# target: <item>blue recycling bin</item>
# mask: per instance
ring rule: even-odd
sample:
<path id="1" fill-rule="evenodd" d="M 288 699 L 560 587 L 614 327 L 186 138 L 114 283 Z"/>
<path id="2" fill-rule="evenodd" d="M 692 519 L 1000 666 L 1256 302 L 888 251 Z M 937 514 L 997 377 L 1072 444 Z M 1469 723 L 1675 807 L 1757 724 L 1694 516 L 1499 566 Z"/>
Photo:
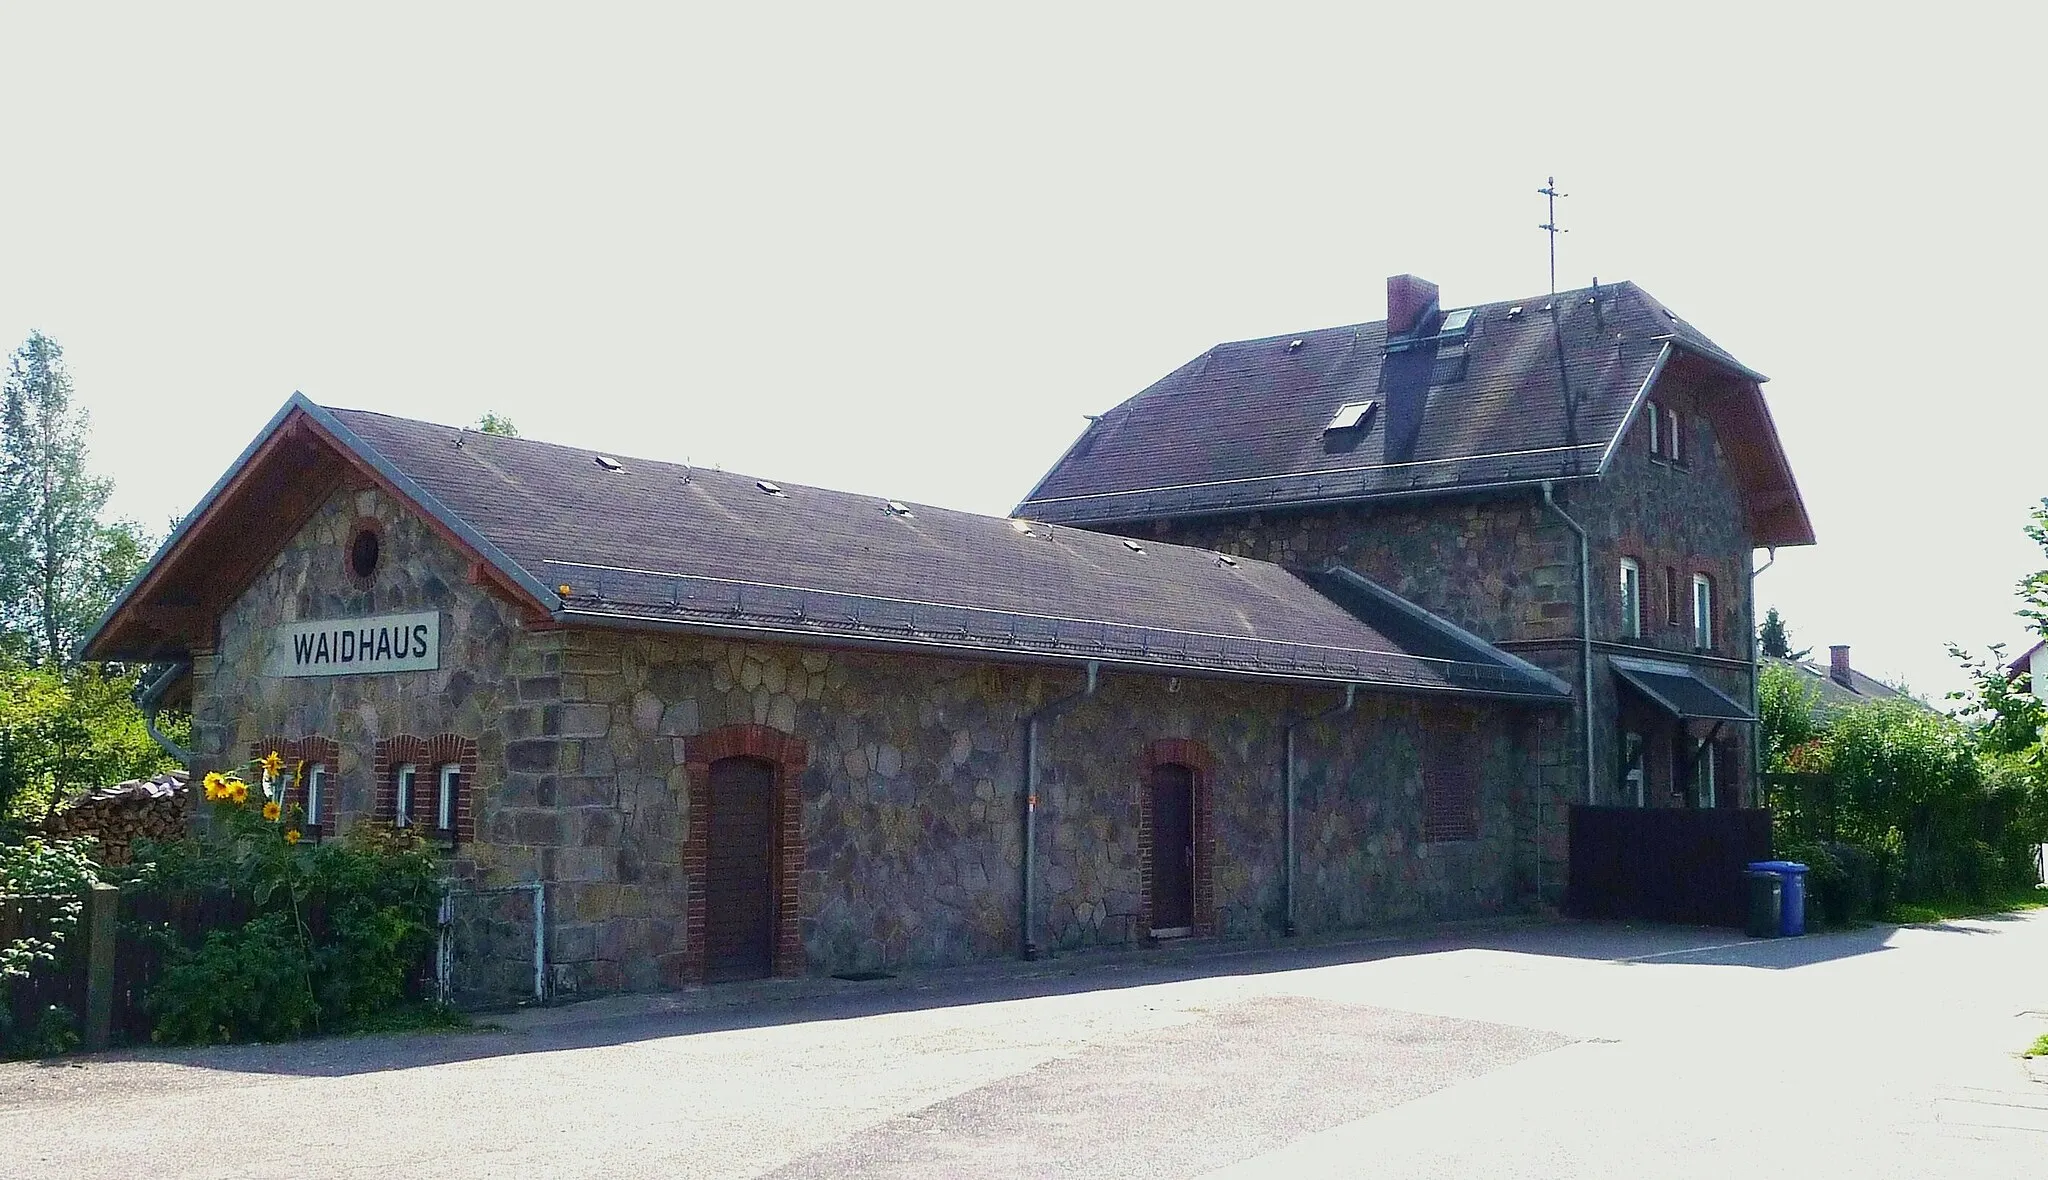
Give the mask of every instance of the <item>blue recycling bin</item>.
<path id="1" fill-rule="evenodd" d="M 1782 882 L 1781 908 L 1779 928 L 1780 936 L 1787 937 L 1804 935 L 1805 901 L 1804 878 L 1810 868 L 1805 864 L 1787 861 L 1762 861 L 1750 863 L 1747 868 L 1752 871 L 1770 872 L 1778 874 Z"/>

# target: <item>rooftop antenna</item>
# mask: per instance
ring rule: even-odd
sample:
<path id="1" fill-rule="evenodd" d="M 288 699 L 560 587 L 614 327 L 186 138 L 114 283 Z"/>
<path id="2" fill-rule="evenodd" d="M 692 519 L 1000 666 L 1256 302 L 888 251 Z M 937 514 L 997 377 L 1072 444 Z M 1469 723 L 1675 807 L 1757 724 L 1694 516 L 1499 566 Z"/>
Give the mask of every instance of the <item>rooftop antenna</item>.
<path id="1" fill-rule="evenodd" d="M 1546 186 L 1536 191 L 1540 194 L 1546 196 L 1548 205 L 1548 220 L 1539 226 L 1549 236 L 1549 265 L 1550 293 L 1554 297 L 1556 293 L 1557 235 L 1570 231 L 1558 228 L 1556 213 L 1556 200 L 1570 195 L 1557 190 L 1554 176 L 1546 178 Z"/>

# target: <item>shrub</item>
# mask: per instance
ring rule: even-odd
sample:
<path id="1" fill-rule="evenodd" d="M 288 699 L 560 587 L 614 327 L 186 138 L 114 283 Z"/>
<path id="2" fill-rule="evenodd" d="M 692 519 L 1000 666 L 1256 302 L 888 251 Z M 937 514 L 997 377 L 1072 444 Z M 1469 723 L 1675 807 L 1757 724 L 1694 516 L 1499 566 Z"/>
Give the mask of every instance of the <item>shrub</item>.
<path id="1" fill-rule="evenodd" d="M 275 754 L 241 773 L 207 775 L 203 785 L 215 820 L 205 835 L 145 849 L 147 867 L 133 875 L 129 888 L 138 893 L 211 897 L 226 909 L 250 914 L 246 923 L 209 930 L 196 946 L 182 941 L 165 925 L 151 934 L 165 947 L 165 968 L 144 1001 L 156 1018 L 155 1039 L 175 1043 L 279 1039 L 316 1032 L 350 1031 L 376 1021 L 401 1005 L 432 955 L 440 893 L 439 861 L 419 839 L 381 826 L 357 825 L 344 840 L 314 846 L 298 841 L 298 809 L 282 806 L 289 781 Z"/>

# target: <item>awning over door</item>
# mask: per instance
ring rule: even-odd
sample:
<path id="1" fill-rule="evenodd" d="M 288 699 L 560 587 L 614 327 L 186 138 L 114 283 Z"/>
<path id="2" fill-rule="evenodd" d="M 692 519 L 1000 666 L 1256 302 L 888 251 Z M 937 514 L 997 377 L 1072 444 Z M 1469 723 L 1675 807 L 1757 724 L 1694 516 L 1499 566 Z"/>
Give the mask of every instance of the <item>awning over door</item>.
<path id="1" fill-rule="evenodd" d="M 1611 656 L 1610 662 L 1617 676 L 1657 707 L 1682 720 L 1692 719 L 1754 723 L 1758 719 L 1747 708 L 1709 684 L 1690 669 L 1680 664 Z"/>

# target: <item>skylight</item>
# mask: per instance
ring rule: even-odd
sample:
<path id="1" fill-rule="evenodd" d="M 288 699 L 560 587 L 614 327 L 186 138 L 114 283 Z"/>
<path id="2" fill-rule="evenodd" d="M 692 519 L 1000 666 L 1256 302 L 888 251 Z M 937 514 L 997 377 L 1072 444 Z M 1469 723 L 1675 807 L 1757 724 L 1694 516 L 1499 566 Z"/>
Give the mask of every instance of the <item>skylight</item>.
<path id="1" fill-rule="evenodd" d="M 1456 337 L 1465 335 L 1469 329 L 1474 313 L 1472 309 L 1461 309 L 1445 313 L 1437 334 L 1443 337 Z"/>
<path id="2" fill-rule="evenodd" d="M 1357 429 L 1368 425 L 1377 404 L 1376 400 L 1369 400 L 1350 402 L 1341 405 L 1325 428 L 1325 433 L 1344 430 Z"/>
<path id="3" fill-rule="evenodd" d="M 757 480 L 756 485 L 759 490 L 771 496 L 782 496 L 786 494 L 777 484 L 764 480 Z"/>
<path id="4" fill-rule="evenodd" d="M 1225 566 L 1234 567 L 1238 566 L 1238 561 L 1233 555 L 1219 553 L 1217 555 L 1220 563 Z"/>
<path id="5" fill-rule="evenodd" d="M 1021 534 L 1029 535 L 1031 532 L 1031 522 L 1021 518 L 1012 518 L 1009 523 L 1013 530 Z"/>
<path id="6" fill-rule="evenodd" d="M 1137 541 L 1126 538 L 1122 543 L 1126 548 L 1135 553 L 1143 553 L 1145 548 Z"/>
<path id="7" fill-rule="evenodd" d="M 885 503 L 884 510 L 895 517 L 910 518 L 913 514 L 909 506 L 900 501 L 890 500 Z"/>
<path id="8" fill-rule="evenodd" d="M 607 471 L 620 471 L 624 467 L 621 462 L 613 458 L 602 455 L 598 455 L 593 457 L 598 466 Z"/>

